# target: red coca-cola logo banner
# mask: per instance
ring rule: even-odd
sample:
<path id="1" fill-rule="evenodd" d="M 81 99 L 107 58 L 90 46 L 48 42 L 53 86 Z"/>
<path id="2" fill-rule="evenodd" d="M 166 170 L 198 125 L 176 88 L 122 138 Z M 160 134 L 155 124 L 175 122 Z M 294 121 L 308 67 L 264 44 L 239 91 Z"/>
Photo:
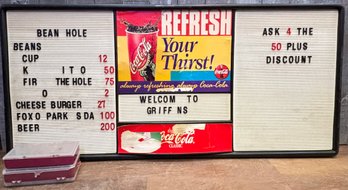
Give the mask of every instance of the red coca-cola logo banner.
<path id="1" fill-rule="evenodd" d="M 141 153 L 146 154 L 184 154 L 224 152 L 232 152 L 232 124 L 226 123 L 216 123 L 214 124 L 149 124 L 127 125 L 119 127 L 118 132 L 118 153 L 122 154 L 137 154 Z"/>

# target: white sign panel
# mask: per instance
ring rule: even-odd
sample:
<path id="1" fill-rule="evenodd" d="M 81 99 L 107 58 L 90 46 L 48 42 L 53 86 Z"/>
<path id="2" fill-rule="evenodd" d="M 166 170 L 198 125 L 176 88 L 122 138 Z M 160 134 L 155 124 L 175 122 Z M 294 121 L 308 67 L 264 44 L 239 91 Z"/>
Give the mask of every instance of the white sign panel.
<path id="1" fill-rule="evenodd" d="M 113 13 L 101 11 L 7 11 L 7 19 L 10 84 L 13 138 L 14 147 L 17 143 L 44 142 L 71 140 L 80 141 L 81 153 L 85 154 L 92 153 L 116 153 L 116 115 L 114 67 L 115 59 Z"/>
<path id="2" fill-rule="evenodd" d="M 229 121 L 231 118 L 231 104 L 226 104 L 231 98 L 230 94 L 163 94 L 159 95 L 119 95 L 119 122 L 131 122 L 154 121 Z"/>
<path id="3" fill-rule="evenodd" d="M 108 7 L 36 7 L 22 7 L 4 6 L 0 11 L 5 21 L 2 26 L 4 41 L 4 77 L 7 135 L 10 149 L 20 143 L 41 143 L 63 141 L 78 141 L 84 158 L 90 159 L 117 158 L 136 158 L 139 152 L 154 155 L 225 153 L 211 155 L 218 157 L 231 157 L 261 155 L 274 156 L 335 155 L 338 150 L 338 122 L 339 96 L 340 72 L 343 25 L 342 20 L 343 10 L 340 6 L 284 7 L 192 7 L 155 9 L 112 6 Z"/>
<path id="4" fill-rule="evenodd" d="M 235 21 L 234 74 L 234 96 L 233 101 L 234 123 L 234 151 L 305 150 L 332 150 L 335 91 L 338 11 L 333 10 L 279 11 L 237 11 Z"/>

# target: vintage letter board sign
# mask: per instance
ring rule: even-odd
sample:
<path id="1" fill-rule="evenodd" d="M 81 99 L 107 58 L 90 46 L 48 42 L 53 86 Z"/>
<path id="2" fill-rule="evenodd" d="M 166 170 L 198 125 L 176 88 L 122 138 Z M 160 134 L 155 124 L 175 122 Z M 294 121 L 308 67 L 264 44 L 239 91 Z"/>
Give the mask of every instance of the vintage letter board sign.
<path id="1" fill-rule="evenodd" d="M 113 159 L 152 157 L 169 157 L 200 156 L 221 157 L 256 156 L 329 156 L 338 153 L 338 108 L 342 35 L 342 8 L 337 6 L 303 7 L 194 7 L 189 9 L 184 7 L 138 7 L 134 8 L 118 6 L 70 7 L 25 7 L 7 6 L 2 9 L 3 45 L 8 144 L 9 148 L 19 143 L 34 143 L 79 140 L 83 159 Z"/>

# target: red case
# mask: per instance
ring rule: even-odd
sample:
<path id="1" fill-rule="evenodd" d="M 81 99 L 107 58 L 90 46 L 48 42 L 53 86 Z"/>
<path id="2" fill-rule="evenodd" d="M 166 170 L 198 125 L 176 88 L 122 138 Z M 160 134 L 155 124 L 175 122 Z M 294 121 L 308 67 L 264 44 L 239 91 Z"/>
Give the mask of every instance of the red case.
<path id="1" fill-rule="evenodd" d="M 79 157 L 76 157 L 75 161 L 72 165 L 68 165 L 49 167 L 31 168 L 9 169 L 3 169 L 4 182 L 5 186 L 12 186 L 33 185 L 42 184 L 70 182 L 74 181 L 78 172 L 80 165 Z"/>
<path id="2" fill-rule="evenodd" d="M 55 166 L 66 165 L 72 165 L 79 156 L 79 146 L 78 142 L 56 142 L 54 143 L 36 143 L 18 144 L 9 152 L 3 157 L 4 164 L 7 169 L 25 168 L 38 167 Z"/>

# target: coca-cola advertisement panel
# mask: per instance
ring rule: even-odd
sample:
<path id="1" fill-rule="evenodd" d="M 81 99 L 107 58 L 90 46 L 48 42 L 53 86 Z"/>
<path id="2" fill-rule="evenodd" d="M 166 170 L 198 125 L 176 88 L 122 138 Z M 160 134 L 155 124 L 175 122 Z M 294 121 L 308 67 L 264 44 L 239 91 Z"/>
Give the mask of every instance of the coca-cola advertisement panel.
<path id="1" fill-rule="evenodd" d="M 137 94 L 171 92 L 223 92 L 227 93 L 231 92 L 231 81 L 232 69 L 231 65 L 232 43 L 232 10 L 174 10 L 152 11 L 116 11 L 118 56 L 118 92 L 121 94 Z"/>

